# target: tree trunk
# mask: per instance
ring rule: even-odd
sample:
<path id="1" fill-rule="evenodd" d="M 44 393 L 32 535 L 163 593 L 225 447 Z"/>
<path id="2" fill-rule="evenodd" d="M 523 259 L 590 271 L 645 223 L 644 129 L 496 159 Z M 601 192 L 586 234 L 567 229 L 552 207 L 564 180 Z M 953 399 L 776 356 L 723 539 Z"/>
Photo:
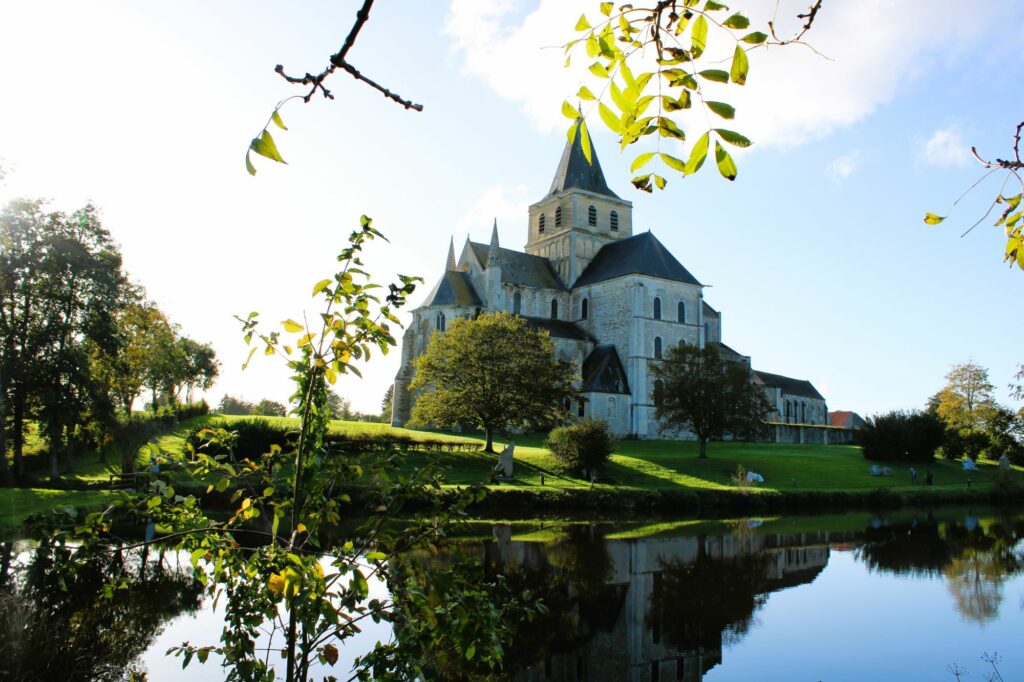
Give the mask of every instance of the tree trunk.
<path id="1" fill-rule="evenodd" d="M 708 457 L 707 456 L 706 450 L 707 446 L 707 438 L 699 438 L 699 458 L 703 459 Z"/>
<path id="2" fill-rule="evenodd" d="M 6 415 L 4 411 L 0 410 L 0 485 L 7 486 L 11 486 L 13 482 L 11 472 L 11 468 L 8 462 L 7 457 L 6 426 Z M 0 404 L 2 404 L 3 397 L 0 395 Z"/>
<path id="3" fill-rule="evenodd" d="M 494 454 L 493 443 L 493 429 L 485 427 L 486 440 L 486 444 L 484 452 Z"/>
<path id="4" fill-rule="evenodd" d="M 152 407 L 154 415 L 158 413 L 157 394 L 157 389 L 155 385 L 151 388 L 152 398 Z"/>
<path id="5" fill-rule="evenodd" d="M 49 467 L 51 480 L 57 480 L 60 478 L 58 456 L 61 448 L 62 432 L 60 425 L 55 417 L 51 419 L 48 430 L 50 435 L 49 440 Z"/>
<path id="6" fill-rule="evenodd" d="M 24 460 L 23 456 L 24 438 L 24 416 L 23 407 L 17 395 L 13 413 L 12 433 L 13 439 L 13 460 L 15 479 L 21 479 L 24 475 Z"/>

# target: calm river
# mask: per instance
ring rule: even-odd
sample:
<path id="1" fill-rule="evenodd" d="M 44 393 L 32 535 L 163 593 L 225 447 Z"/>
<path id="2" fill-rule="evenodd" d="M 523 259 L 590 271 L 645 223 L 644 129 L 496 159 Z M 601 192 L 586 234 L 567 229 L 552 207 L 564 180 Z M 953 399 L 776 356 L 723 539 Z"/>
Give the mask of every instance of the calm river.
<path id="1" fill-rule="evenodd" d="M 1024 680 L 1024 516 L 960 510 L 709 522 L 670 520 L 597 523 L 537 521 L 473 525 L 459 549 L 530 585 L 552 610 L 513 645 L 511 680 L 715 681 L 730 680 L 819 680 L 827 682 L 877 680 L 957 680 L 950 670 L 958 665 L 963 680 L 984 680 L 993 669 L 981 656 L 998 652 L 1004 680 Z M 222 680 L 223 672 L 212 660 L 181 669 L 180 660 L 164 656 L 166 649 L 183 641 L 215 644 L 221 628 L 217 612 L 190 587 L 188 579 L 170 566 L 132 601 L 138 613 L 127 613 L 119 620 L 132 632 L 97 637 L 69 652 L 56 643 L 36 656 L 88 656 L 91 651 L 104 661 L 82 667 L 83 679 L 117 679 L 128 666 L 147 671 L 150 680 Z M 383 624 L 366 629 L 332 672 L 342 679 L 354 652 L 391 633 Z M 5 607 L 31 610 L 32 605 L 6 603 Z"/>

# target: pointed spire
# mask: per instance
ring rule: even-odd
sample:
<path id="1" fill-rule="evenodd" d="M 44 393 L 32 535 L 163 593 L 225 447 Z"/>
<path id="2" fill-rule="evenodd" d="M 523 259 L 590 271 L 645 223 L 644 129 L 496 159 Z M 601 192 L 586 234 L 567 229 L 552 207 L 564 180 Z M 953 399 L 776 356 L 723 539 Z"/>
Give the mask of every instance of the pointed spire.
<path id="1" fill-rule="evenodd" d="M 456 271 L 457 269 L 456 259 L 454 249 L 454 238 L 452 237 L 450 241 L 449 249 L 446 266 L 446 271 Z"/>
<path id="2" fill-rule="evenodd" d="M 583 119 L 579 118 L 575 127 L 573 138 L 567 142 L 548 194 L 553 194 L 576 188 L 615 198 L 619 198 L 608 186 L 604 176 L 591 138 L 591 155 L 592 163 L 588 162 L 583 152 L 581 135 L 583 130 Z"/>
<path id="3" fill-rule="evenodd" d="M 501 260 L 500 253 L 500 249 L 497 224 L 496 218 L 495 217 L 493 226 L 488 255 L 488 265 L 500 265 Z"/>

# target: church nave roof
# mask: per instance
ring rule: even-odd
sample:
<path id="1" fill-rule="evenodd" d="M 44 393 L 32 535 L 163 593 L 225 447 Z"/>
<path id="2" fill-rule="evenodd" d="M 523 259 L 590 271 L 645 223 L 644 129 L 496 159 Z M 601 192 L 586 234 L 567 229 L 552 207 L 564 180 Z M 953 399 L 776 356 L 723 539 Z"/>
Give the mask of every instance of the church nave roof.
<path id="1" fill-rule="evenodd" d="M 482 302 L 475 289 L 468 275 L 462 272 L 448 270 L 427 296 L 426 301 L 419 307 L 425 307 L 437 305 L 460 306 L 481 306 Z"/>
<path id="2" fill-rule="evenodd" d="M 565 290 L 566 287 L 548 259 L 500 247 L 502 282 L 538 288 L 557 290 Z M 482 264 L 488 263 L 489 245 L 475 242 L 469 242 L 478 261 Z"/>
<path id="3" fill-rule="evenodd" d="M 652 233 L 647 232 L 609 243 L 600 249 L 594 259 L 575 282 L 574 288 L 632 274 L 641 274 L 701 286 L 697 280 L 668 250 Z"/>

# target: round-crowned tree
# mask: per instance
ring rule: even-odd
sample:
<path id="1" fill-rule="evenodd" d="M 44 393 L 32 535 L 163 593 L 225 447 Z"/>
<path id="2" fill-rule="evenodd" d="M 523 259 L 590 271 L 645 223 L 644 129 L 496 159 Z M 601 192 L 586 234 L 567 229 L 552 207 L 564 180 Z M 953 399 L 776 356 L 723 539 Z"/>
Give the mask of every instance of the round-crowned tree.
<path id="1" fill-rule="evenodd" d="M 416 361 L 417 373 L 410 389 L 420 392 L 413 407 L 411 425 L 446 427 L 458 426 L 482 429 L 486 435 L 486 452 L 493 452 L 493 435 L 496 430 L 536 430 L 563 417 L 566 403 L 577 394 L 574 385 L 577 378 L 574 365 L 555 357 L 553 344 L 546 331 L 530 328 L 523 318 L 503 312 L 468 319 L 457 318 L 448 325 L 447 330 L 433 335 L 426 351 Z"/>

